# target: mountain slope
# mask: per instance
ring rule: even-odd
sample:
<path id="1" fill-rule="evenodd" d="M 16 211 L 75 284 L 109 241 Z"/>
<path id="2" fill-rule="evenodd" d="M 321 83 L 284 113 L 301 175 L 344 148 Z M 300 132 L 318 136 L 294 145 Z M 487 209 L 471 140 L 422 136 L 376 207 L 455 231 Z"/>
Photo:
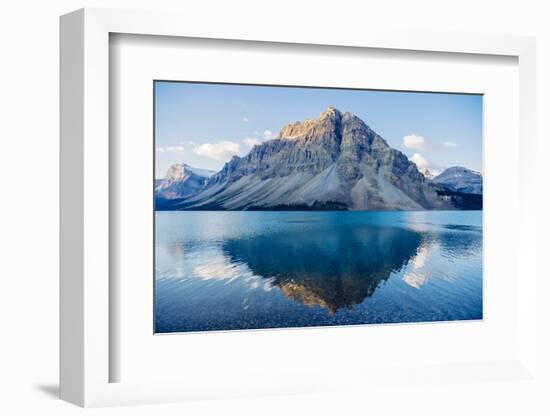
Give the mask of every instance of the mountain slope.
<path id="1" fill-rule="evenodd" d="M 331 106 L 316 119 L 295 122 L 282 128 L 278 138 L 256 146 L 243 158 L 235 156 L 219 172 L 208 179 L 201 190 L 176 205 L 175 209 L 274 209 L 289 208 L 308 209 L 336 208 L 356 210 L 395 210 L 450 209 L 452 204 L 437 195 L 437 186 L 430 183 L 407 158 L 404 154 L 388 146 L 384 139 L 377 134 L 355 115 L 341 112 Z"/>
<path id="2" fill-rule="evenodd" d="M 442 186 L 446 189 L 455 192 L 482 195 L 483 183 L 482 176 L 477 172 L 461 167 L 450 167 L 442 172 L 442 173 L 433 179 L 433 182 Z"/>

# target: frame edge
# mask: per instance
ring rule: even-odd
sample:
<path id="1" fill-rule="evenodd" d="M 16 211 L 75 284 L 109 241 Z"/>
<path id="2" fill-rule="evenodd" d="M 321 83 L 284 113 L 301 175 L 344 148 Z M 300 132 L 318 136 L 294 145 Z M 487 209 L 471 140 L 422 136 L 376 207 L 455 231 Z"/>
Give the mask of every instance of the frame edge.
<path id="1" fill-rule="evenodd" d="M 84 233 L 84 89 L 84 12 L 82 9 L 65 15 L 60 18 L 60 139 L 60 289 L 60 358 L 60 398 L 69 402 L 80 406 L 84 406 Z"/>

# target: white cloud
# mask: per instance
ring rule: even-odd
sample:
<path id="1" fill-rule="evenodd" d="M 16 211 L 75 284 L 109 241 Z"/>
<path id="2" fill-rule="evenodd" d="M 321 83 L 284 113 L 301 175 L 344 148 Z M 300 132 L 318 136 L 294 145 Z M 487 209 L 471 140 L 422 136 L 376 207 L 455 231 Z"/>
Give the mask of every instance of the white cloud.
<path id="1" fill-rule="evenodd" d="M 430 167 L 430 162 L 420 154 L 418 153 L 414 153 L 412 157 L 409 159 L 414 163 L 415 163 L 418 168 L 418 169 L 422 171 Z"/>
<path id="2" fill-rule="evenodd" d="M 246 138 L 242 140 L 244 144 L 250 147 L 261 144 L 261 140 L 257 138 L 247 137 Z"/>
<path id="3" fill-rule="evenodd" d="M 442 171 L 441 167 L 433 163 L 420 154 L 415 152 L 410 159 L 414 163 L 415 163 L 417 167 L 420 172 L 425 173 L 428 171 L 434 176 L 437 176 Z"/>
<path id="4" fill-rule="evenodd" d="M 159 146 L 161 147 L 156 147 L 156 152 L 163 153 L 169 153 L 180 154 L 178 155 L 184 154 L 185 150 L 183 146 Z"/>
<path id="5" fill-rule="evenodd" d="M 248 123 L 249 121 L 250 120 L 246 117 L 243 117 L 242 120 L 243 122 Z"/>
<path id="6" fill-rule="evenodd" d="M 426 139 L 422 136 L 414 134 L 412 134 L 403 137 L 403 144 L 406 148 L 413 149 L 423 149 L 427 147 L 427 143 Z"/>
<path id="7" fill-rule="evenodd" d="M 266 130 L 263 132 L 263 136 L 265 139 L 269 139 L 273 138 L 273 134 L 272 131 L 268 130 Z"/>
<path id="8" fill-rule="evenodd" d="M 226 141 L 222 140 L 215 143 L 205 143 L 198 146 L 193 149 L 193 152 L 198 155 L 210 158 L 216 160 L 224 160 L 240 152 L 240 144 L 230 141 Z"/>
<path id="9" fill-rule="evenodd" d="M 422 136 L 415 134 L 411 134 L 403 137 L 403 146 L 409 149 L 422 150 L 428 150 L 426 149 L 437 150 L 443 148 L 449 149 L 457 147 L 457 143 L 450 141 L 446 141 L 442 143 L 432 143 Z"/>

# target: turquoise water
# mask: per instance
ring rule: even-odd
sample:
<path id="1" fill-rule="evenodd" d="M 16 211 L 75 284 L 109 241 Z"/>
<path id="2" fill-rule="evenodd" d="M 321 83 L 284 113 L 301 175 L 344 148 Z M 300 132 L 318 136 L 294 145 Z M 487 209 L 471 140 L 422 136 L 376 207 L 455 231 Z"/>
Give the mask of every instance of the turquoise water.
<path id="1" fill-rule="evenodd" d="M 155 280 L 155 327 L 156 333 L 197 331 L 436 321 L 482 319 L 482 211 L 367 212 L 309 211 L 281 212 L 211 211 L 165 211 L 156 213 Z"/>

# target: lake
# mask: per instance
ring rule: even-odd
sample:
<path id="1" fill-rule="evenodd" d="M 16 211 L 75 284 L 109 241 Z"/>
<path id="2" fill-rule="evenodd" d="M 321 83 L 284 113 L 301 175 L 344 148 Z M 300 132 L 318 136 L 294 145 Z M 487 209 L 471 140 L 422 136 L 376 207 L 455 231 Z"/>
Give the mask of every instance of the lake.
<path id="1" fill-rule="evenodd" d="M 420 211 L 416 212 L 322 211 L 161 211 L 155 213 L 155 331 L 159 333 L 224 330 L 464 320 L 483 319 L 482 248 L 482 211 Z"/>

